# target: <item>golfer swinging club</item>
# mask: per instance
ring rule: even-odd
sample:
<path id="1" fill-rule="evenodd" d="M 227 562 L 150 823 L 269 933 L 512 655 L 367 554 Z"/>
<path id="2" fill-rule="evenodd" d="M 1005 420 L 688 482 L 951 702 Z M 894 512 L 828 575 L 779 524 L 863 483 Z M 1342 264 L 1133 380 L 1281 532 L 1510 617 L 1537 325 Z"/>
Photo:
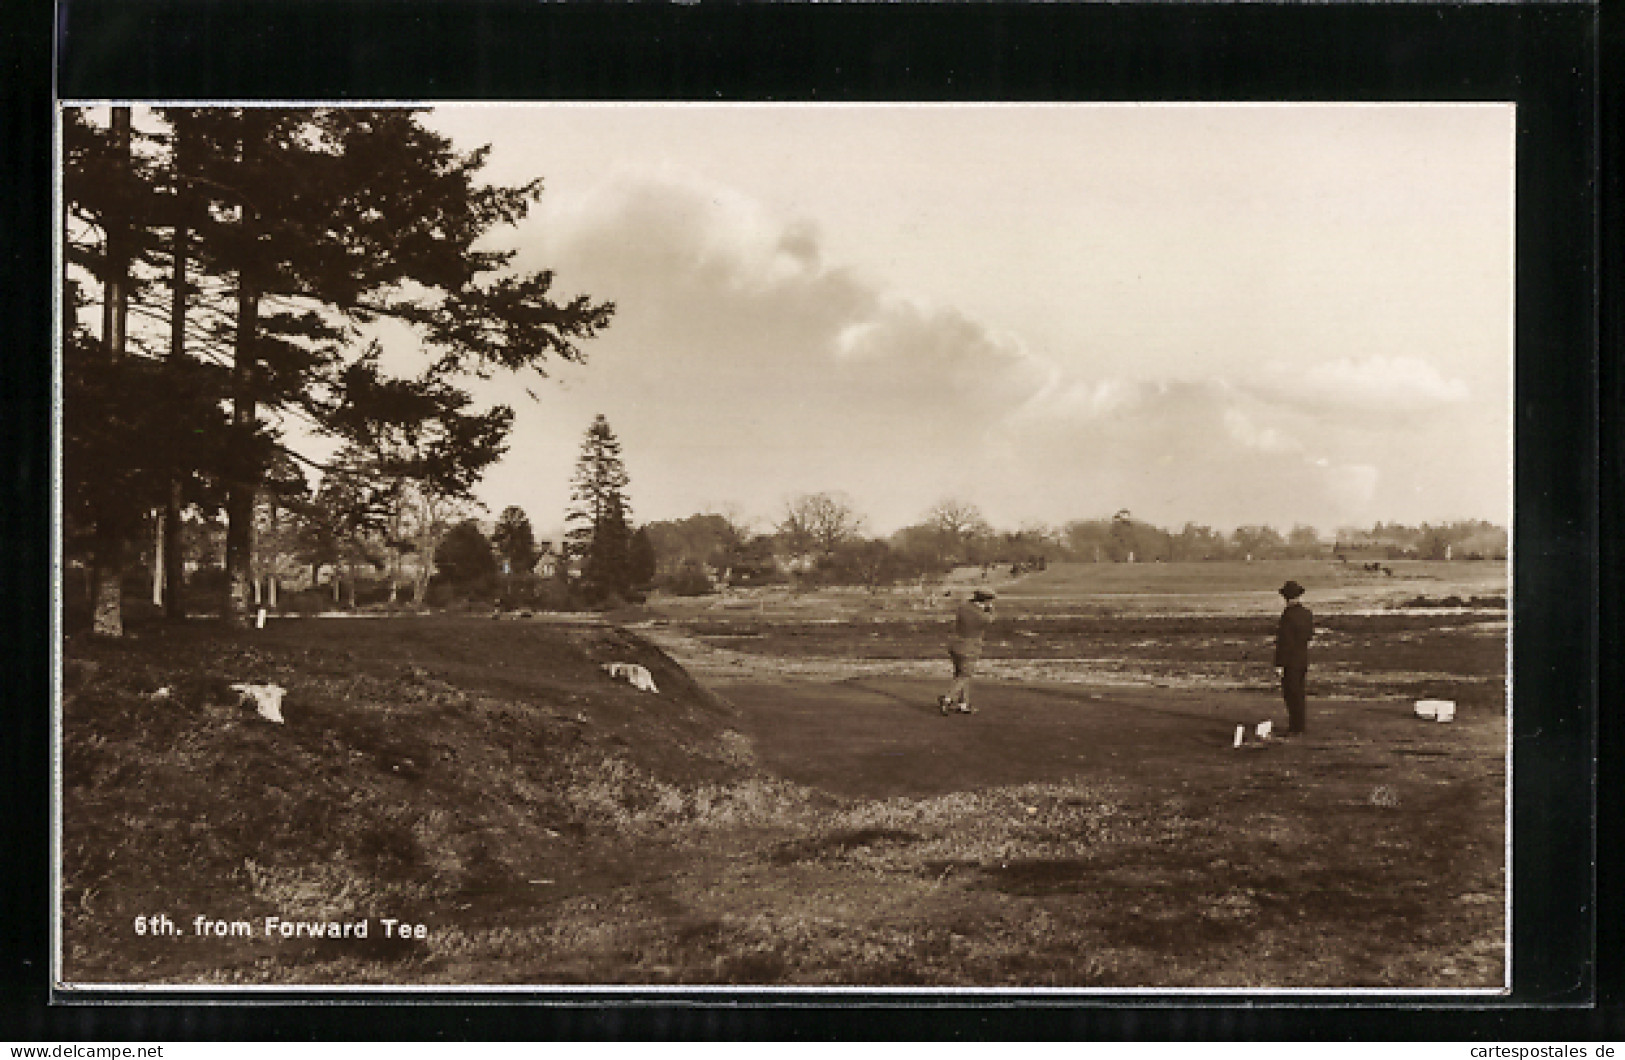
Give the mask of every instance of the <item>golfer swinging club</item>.
<path id="1" fill-rule="evenodd" d="M 955 711 L 968 714 L 976 712 L 969 702 L 969 694 L 976 661 L 980 658 L 986 628 L 993 621 L 994 613 L 991 601 L 996 597 L 991 590 L 976 589 L 968 601 L 962 603 L 956 611 L 954 637 L 947 648 L 953 664 L 953 682 L 948 693 L 937 698 L 941 714 L 947 715 Z"/>

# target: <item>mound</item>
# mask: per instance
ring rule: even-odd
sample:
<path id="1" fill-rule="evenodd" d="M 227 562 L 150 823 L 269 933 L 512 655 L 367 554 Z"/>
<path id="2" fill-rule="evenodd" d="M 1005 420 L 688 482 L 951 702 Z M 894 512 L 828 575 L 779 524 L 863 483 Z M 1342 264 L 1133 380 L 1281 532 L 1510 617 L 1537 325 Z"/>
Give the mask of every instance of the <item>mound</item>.
<path id="1" fill-rule="evenodd" d="M 534 906 L 538 878 L 564 892 L 581 873 L 626 873 L 632 852 L 611 850 L 696 812 L 694 795 L 737 780 L 751 771 L 747 746 L 730 728 L 733 713 L 658 649 L 615 627 L 463 618 L 289 621 L 258 631 L 230 631 L 210 624 L 147 628 L 125 641 L 71 643 L 65 651 L 62 717 L 64 958 L 70 981 L 188 980 L 219 974 L 220 941 L 193 934 L 193 917 L 260 925 L 264 917 L 331 919 L 391 915 L 409 920 L 456 908 L 464 921 L 502 918 L 515 905 Z M 240 704 L 231 683 L 276 683 L 287 690 L 279 726 Z M 319 940 L 302 957 L 278 939 L 243 939 L 228 966 L 252 965 L 259 946 L 265 960 L 324 960 Z M 390 962 L 414 956 L 410 940 L 376 940 L 342 947 L 344 960 Z M 653 675 L 659 693 L 642 692 L 604 672 L 606 662 L 640 663 Z M 133 933 L 135 918 L 161 913 L 182 925 L 179 938 Z"/>

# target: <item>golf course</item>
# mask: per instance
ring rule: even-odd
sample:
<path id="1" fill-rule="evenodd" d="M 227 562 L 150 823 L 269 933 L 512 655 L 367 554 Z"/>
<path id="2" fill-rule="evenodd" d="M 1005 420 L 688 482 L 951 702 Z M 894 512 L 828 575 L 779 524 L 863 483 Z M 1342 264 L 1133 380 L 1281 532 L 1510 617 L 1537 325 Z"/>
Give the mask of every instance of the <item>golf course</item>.
<path id="1" fill-rule="evenodd" d="M 1505 563 L 1396 561 L 1377 571 L 1331 560 L 1257 563 L 1061 564 L 1021 576 L 965 568 L 936 584 L 798 592 L 784 586 L 647 602 L 609 614 L 485 613 L 273 617 L 257 630 L 202 620 L 133 624 L 124 639 L 68 638 L 61 673 L 60 977 L 64 985 L 530 987 L 1014 990 L 1500 990 L 1506 976 L 1507 586 Z M 1281 582 L 1302 581 L 1315 617 L 1306 736 L 1259 738 L 1259 722 L 1286 722 L 1271 658 Z M 969 715 L 941 715 L 953 606 L 978 585 L 998 594 Z M 230 686 L 250 681 L 285 688 L 280 724 L 258 715 Z M 1418 718 L 1418 699 L 1452 700 L 1449 723 Z M 610 675 L 612 662 L 643 667 L 654 691 Z"/>

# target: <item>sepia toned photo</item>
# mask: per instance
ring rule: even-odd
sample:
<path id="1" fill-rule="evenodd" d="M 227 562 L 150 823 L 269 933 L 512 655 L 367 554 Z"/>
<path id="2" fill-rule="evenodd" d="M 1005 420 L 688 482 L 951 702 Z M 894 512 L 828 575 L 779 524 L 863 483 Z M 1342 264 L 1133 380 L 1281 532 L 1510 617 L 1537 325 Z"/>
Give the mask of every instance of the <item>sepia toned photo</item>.
<path id="1" fill-rule="evenodd" d="M 56 983 L 69 990 L 458 989 L 1089 996 L 1124 991 L 1501 996 L 1510 986 L 1509 775 L 1516 110 L 1510 104 L 704 104 L 166 105 L 96 101 L 58 106 Z"/>

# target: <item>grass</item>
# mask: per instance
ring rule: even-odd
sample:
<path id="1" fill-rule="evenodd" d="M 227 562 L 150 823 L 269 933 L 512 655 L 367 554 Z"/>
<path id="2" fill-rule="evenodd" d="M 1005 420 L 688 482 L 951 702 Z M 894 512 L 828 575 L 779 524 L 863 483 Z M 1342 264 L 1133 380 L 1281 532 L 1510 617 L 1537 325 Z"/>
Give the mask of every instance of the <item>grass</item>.
<path id="1" fill-rule="evenodd" d="M 1008 594 L 1017 598 L 1059 596 L 1074 598 L 1096 594 L 1139 596 L 1261 594 L 1268 600 L 1289 577 L 1302 581 L 1317 598 L 1335 598 L 1344 593 L 1387 594 L 1396 587 L 1421 584 L 1482 586 L 1482 591 L 1505 588 L 1506 564 L 1499 561 L 1460 561 L 1392 560 L 1379 563 L 1390 572 L 1364 570 L 1361 563 L 1342 563 L 1332 560 L 1263 560 L 1254 562 L 1100 563 L 1059 563 L 1007 585 Z"/>
<path id="2" fill-rule="evenodd" d="M 493 673 L 483 682 L 448 683 L 417 664 L 402 665 L 374 641 L 375 623 L 304 624 L 259 639 L 202 628 L 151 631 L 130 644 L 70 646 L 63 708 L 64 936 L 71 979 L 189 978 L 221 964 L 218 942 L 129 936 L 135 916 L 163 912 L 188 923 L 193 915 L 256 921 L 266 915 L 323 920 L 461 909 L 475 918 L 504 915 L 534 876 L 579 876 L 578 851 L 606 833 L 623 845 L 639 833 L 708 818 L 745 815 L 757 788 L 730 784 L 743 776 L 737 739 L 729 743 L 725 707 L 682 683 L 678 669 L 651 649 L 593 631 L 540 637 L 513 624 L 486 625 L 477 631 Z M 643 695 L 598 672 L 593 652 L 569 642 L 584 639 L 618 659 L 638 655 L 667 682 L 658 714 L 632 699 Z M 269 724 L 238 704 L 227 686 L 232 679 L 279 680 L 289 688 L 283 727 Z M 261 940 L 240 947 L 251 964 L 299 967 L 319 958 L 321 948 L 288 954 Z M 469 622 L 438 624 L 449 651 L 434 661 L 449 668 L 467 663 Z M 515 696 L 510 673 L 522 660 L 547 673 Z M 666 741 L 640 755 L 624 733 L 629 725 Z M 436 640 L 433 624 L 411 633 Z"/>
<path id="3" fill-rule="evenodd" d="M 1503 973 L 1504 628 L 1493 616 L 1328 616 L 1313 676 L 1311 739 L 1238 752 L 1227 747 L 1234 722 L 1268 715 L 1275 693 L 1233 653 L 1257 645 L 1269 618 L 1008 615 L 989 654 L 1011 666 L 1075 658 L 1080 644 L 1140 675 L 1137 687 L 985 681 L 981 715 L 943 720 L 930 705 L 938 675 L 914 678 L 903 664 L 937 659 L 941 623 L 894 615 L 880 638 L 868 623 L 709 617 L 686 631 L 761 660 L 822 659 L 831 676 L 745 678 L 701 688 L 677 661 L 630 631 L 602 625 L 459 618 L 280 622 L 261 632 L 140 625 L 128 641 L 66 644 L 63 713 L 63 961 L 69 981 L 197 984 L 588 984 L 983 987 L 1498 987 Z M 266 937 L 265 918 L 371 923 L 366 940 Z M 281 727 L 236 704 L 228 684 L 272 680 L 289 689 Z M 1405 699 L 1424 686 L 1459 699 L 1457 723 L 1431 726 L 1409 717 Z M 646 664 L 661 694 L 640 693 L 601 672 L 608 660 Z M 254 925 L 247 938 L 192 935 L 196 915 Z M 840 666 L 876 658 L 899 663 L 892 677 L 840 680 Z M 164 913 L 182 935 L 137 935 L 134 919 Z M 425 939 L 384 937 L 382 917 L 427 925 Z M 1182 669 L 1198 678 L 1189 688 L 1167 680 Z"/>

